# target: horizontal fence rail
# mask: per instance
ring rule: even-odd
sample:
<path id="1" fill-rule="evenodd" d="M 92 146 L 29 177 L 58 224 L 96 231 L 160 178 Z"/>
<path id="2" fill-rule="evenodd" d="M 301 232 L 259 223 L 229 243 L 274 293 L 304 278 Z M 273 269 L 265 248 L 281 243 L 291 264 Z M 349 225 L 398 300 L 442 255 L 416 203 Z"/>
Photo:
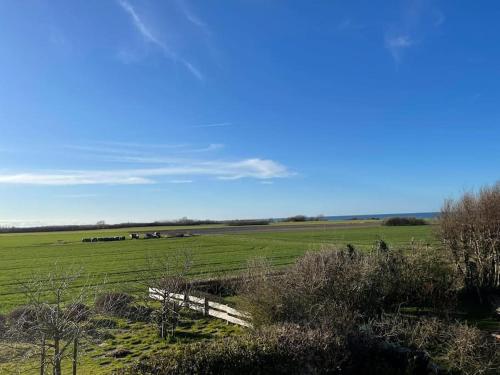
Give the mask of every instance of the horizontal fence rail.
<path id="1" fill-rule="evenodd" d="M 149 298 L 161 301 L 167 298 L 173 302 L 178 303 L 179 305 L 202 313 L 206 316 L 210 316 L 218 318 L 234 324 L 251 328 L 253 324 L 249 323 L 250 317 L 247 313 L 241 312 L 229 306 L 211 301 L 207 298 L 196 297 L 188 294 L 171 293 L 155 288 L 149 288 Z"/>

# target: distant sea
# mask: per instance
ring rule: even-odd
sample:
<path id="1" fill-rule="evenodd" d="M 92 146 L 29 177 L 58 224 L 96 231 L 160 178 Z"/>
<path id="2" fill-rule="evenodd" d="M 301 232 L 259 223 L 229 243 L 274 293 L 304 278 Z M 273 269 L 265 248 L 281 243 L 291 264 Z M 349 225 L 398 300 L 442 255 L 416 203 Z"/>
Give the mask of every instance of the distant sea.
<path id="1" fill-rule="evenodd" d="M 382 219 L 393 217 L 413 217 L 425 219 L 431 219 L 436 218 L 439 214 L 439 212 L 420 212 L 418 213 L 402 213 L 380 214 L 358 215 L 327 216 L 325 216 L 325 219 L 331 221 L 349 220 L 355 218 L 359 220 L 365 220 L 373 218 Z"/>

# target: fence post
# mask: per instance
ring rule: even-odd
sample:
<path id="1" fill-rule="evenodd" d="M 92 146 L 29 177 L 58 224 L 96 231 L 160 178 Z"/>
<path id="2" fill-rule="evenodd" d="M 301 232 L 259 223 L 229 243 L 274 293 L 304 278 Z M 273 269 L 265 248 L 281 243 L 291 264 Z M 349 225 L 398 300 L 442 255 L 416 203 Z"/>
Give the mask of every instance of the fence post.
<path id="1" fill-rule="evenodd" d="M 188 308 L 189 308 L 189 296 L 187 292 L 184 293 L 184 299 L 183 297 L 184 302 L 184 306 Z"/>
<path id="2" fill-rule="evenodd" d="M 208 316 L 209 314 L 209 301 L 207 297 L 205 297 L 204 300 L 204 316 Z"/>

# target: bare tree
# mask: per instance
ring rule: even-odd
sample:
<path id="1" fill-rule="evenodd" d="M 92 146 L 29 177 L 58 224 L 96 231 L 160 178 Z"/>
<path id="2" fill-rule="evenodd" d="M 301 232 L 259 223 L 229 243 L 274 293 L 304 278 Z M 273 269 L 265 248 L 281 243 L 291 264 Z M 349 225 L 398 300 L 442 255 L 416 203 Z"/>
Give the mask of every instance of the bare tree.
<path id="1" fill-rule="evenodd" d="M 191 284 L 187 277 L 192 265 L 192 258 L 190 252 L 184 251 L 173 254 L 158 256 L 150 256 L 147 260 L 147 265 L 146 270 L 140 280 L 141 287 L 147 290 L 151 288 L 158 297 L 160 307 L 154 310 L 151 316 L 152 321 L 157 325 L 159 336 L 164 339 L 175 334 L 175 330 L 179 322 L 181 305 L 189 303 L 189 295 L 191 291 Z M 172 297 L 172 293 L 182 294 L 186 297 L 182 304 Z"/>
<path id="2" fill-rule="evenodd" d="M 485 294 L 500 290 L 500 181 L 495 186 L 482 188 L 477 194 L 471 193 L 464 194 L 460 199 L 455 201 L 451 200 L 446 201 L 441 211 L 440 220 L 440 236 L 444 245 L 451 253 L 458 269 L 463 276 L 465 285 L 468 290 L 476 292 L 480 298 Z"/>
<path id="3" fill-rule="evenodd" d="M 26 299 L 26 305 L 16 310 L 11 314 L 12 318 L 9 327 L 9 338 L 12 343 L 27 343 L 33 349 L 23 354 L 31 357 L 39 356 L 39 366 L 40 374 L 44 375 L 47 369 L 52 368 L 53 375 L 62 375 L 61 367 L 63 359 L 69 357 L 72 362 L 73 374 L 77 374 L 77 364 L 79 352 L 79 344 L 93 332 L 93 327 L 90 318 L 92 311 L 85 304 L 95 296 L 96 287 L 82 279 L 81 272 L 66 272 L 57 270 L 43 276 L 34 275 L 27 281 L 22 283 L 22 290 Z"/>

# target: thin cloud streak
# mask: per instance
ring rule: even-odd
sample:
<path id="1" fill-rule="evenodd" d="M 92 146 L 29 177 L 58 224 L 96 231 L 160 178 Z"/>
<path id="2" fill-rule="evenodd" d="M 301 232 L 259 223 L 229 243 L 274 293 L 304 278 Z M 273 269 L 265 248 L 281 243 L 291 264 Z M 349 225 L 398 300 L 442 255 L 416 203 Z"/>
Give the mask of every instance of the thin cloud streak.
<path id="1" fill-rule="evenodd" d="M 192 128 L 204 128 L 223 127 L 228 127 L 234 125 L 230 122 L 223 122 L 221 123 L 216 123 L 208 124 L 196 125 L 189 127 Z"/>
<path id="2" fill-rule="evenodd" d="M 151 159 L 153 163 L 164 162 L 170 162 L 176 158 L 170 157 L 159 157 L 153 156 L 148 152 L 152 149 L 160 150 L 166 152 L 170 155 L 178 155 L 195 154 L 215 151 L 224 148 L 223 144 L 214 143 L 204 147 L 195 148 L 194 145 L 186 144 L 172 144 L 174 145 L 162 144 L 130 143 L 123 142 L 100 142 L 100 146 L 64 145 L 62 148 L 88 153 L 95 157 L 100 157 L 105 156 L 106 160 L 111 161 L 129 161 L 148 162 L 148 159 Z"/>
<path id="3" fill-rule="evenodd" d="M 173 58 L 175 58 L 175 54 L 173 54 L 167 46 L 155 37 L 151 31 L 139 16 L 135 10 L 133 6 L 124 0 L 119 0 L 118 2 L 120 5 L 131 18 L 133 23 L 136 28 L 144 38 L 145 40 L 154 44 L 161 48 L 162 50 Z"/>
<path id="4" fill-rule="evenodd" d="M 262 180 L 289 177 L 293 175 L 285 166 L 272 160 L 254 158 L 232 162 L 216 161 L 188 162 L 173 164 L 167 167 L 155 168 L 93 171 L 59 171 L 47 173 L 33 172 L 9 174 L 0 174 L 0 185 L 36 185 L 59 186 L 84 185 L 135 185 L 159 183 L 158 179 L 168 176 L 211 176 L 221 180 L 235 180 L 245 178 L 252 178 Z"/>
<path id="5" fill-rule="evenodd" d="M 180 63 L 196 78 L 201 81 L 203 81 L 204 77 L 198 68 L 197 68 L 190 62 L 183 58 L 178 56 L 172 49 L 154 35 L 151 29 L 139 15 L 131 4 L 125 0 L 118 0 L 118 3 L 129 16 L 136 30 L 142 35 L 145 41 L 153 44 L 160 48 L 165 55 L 167 57 L 176 63 Z"/>
<path id="6" fill-rule="evenodd" d="M 193 12 L 187 4 L 185 0 L 177 0 L 176 3 L 179 8 L 182 12 L 187 20 L 194 25 L 199 28 L 203 30 L 204 32 L 209 33 L 207 25 Z"/>
<path id="7" fill-rule="evenodd" d="M 193 180 L 170 180 L 169 183 L 174 184 L 188 184 L 193 183 Z"/>

